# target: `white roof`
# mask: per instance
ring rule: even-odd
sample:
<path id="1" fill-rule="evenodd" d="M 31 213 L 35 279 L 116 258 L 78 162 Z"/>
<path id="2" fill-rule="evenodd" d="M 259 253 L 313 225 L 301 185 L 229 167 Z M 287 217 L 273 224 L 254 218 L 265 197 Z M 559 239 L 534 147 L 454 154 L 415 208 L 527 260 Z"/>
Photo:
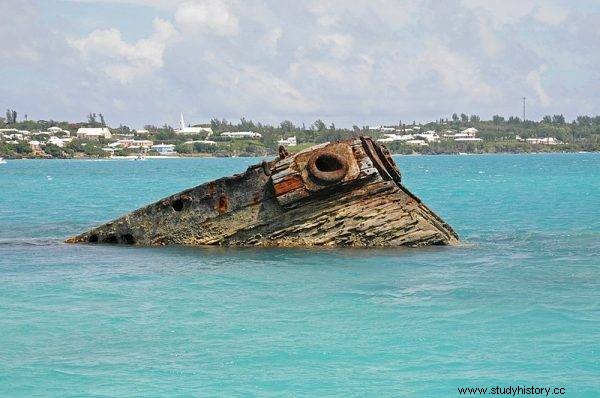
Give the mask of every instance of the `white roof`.
<path id="1" fill-rule="evenodd" d="M 77 130 L 77 134 L 92 135 L 101 135 L 110 134 L 110 130 L 109 129 L 105 127 L 100 127 L 102 128 L 80 128 Z"/>
<path id="2" fill-rule="evenodd" d="M 190 144 L 199 143 L 211 145 L 216 145 L 216 143 L 215 141 L 207 140 L 190 140 L 183 143 L 186 144 Z"/>
<path id="3" fill-rule="evenodd" d="M 221 136 L 232 137 L 252 137 L 259 138 L 263 136 L 259 133 L 247 131 L 245 132 L 225 132 L 221 133 Z"/>

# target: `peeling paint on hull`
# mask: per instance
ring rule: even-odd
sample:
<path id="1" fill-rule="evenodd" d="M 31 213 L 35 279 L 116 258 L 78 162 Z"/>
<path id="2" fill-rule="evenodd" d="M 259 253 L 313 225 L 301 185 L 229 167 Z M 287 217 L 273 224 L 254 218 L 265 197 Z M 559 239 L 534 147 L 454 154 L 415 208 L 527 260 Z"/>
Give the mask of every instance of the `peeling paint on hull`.
<path id="1" fill-rule="evenodd" d="M 212 181 L 170 196 L 77 236 L 67 239 L 66 243 L 102 243 L 150 246 L 171 245 L 308 246 L 405 246 L 450 245 L 458 243 L 458 236 L 448 225 L 402 185 L 400 173 L 387 150 L 368 138 L 319 145 L 290 156 L 280 147 L 280 158 L 249 167 L 245 173 Z"/>

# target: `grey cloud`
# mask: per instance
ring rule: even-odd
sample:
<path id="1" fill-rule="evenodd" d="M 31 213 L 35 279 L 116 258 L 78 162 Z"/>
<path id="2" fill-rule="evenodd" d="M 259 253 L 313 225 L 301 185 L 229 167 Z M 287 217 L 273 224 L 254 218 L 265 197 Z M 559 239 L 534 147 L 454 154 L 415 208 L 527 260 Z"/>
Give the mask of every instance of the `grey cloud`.
<path id="1" fill-rule="evenodd" d="M 31 80 L 24 85 L 28 91 L 55 90 L 61 97 L 55 105 L 40 106 L 34 96 L 30 96 L 30 109 L 59 114 L 66 103 L 71 105 L 70 112 L 83 115 L 92 109 L 106 113 L 111 119 L 133 124 L 174 122 L 180 109 L 196 120 L 218 117 L 236 118 L 242 116 L 270 122 L 286 119 L 309 122 L 317 118 L 353 124 L 446 117 L 453 112 L 518 114 L 520 96 L 531 98 L 535 113 L 560 112 L 574 115 L 598 98 L 588 90 L 598 76 L 595 67 L 598 56 L 589 53 L 598 46 L 598 32 L 586 31 L 582 24 L 598 23 L 598 17 L 559 1 L 550 5 L 537 1 L 509 2 L 477 2 L 469 0 L 396 2 L 392 1 L 320 1 L 308 2 L 193 0 L 172 2 L 133 0 L 124 2 L 170 10 L 171 18 L 157 20 L 146 38 L 130 41 L 107 21 L 105 28 L 77 36 L 65 31 L 49 32 L 33 1 L 29 12 L 36 15 L 39 32 L 27 32 L 16 25 L 0 27 L 14 37 L 22 35 L 28 39 L 15 42 L 10 53 L 27 67 L 29 75 L 45 79 L 43 85 Z M 66 58 L 58 70 L 45 73 L 36 69 L 41 60 Z M 98 6 L 111 7 L 111 2 L 98 2 Z M 579 98 L 563 98 L 566 93 Z M 52 46 L 44 44 L 51 37 Z"/>

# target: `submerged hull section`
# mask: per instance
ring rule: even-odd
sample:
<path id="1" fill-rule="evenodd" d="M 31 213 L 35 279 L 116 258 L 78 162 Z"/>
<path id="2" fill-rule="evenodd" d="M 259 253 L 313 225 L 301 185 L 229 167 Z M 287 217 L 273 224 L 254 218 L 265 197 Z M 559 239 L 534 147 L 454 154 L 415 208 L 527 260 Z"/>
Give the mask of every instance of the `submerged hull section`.
<path id="1" fill-rule="evenodd" d="M 252 166 L 244 173 L 212 181 L 170 196 L 82 234 L 68 239 L 67 243 L 97 243 L 130 244 L 148 246 L 167 245 L 318 246 L 407 246 L 446 245 L 458 243 L 458 237 L 451 227 L 428 208 L 402 185 L 400 173 L 387 150 L 367 138 L 320 145 L 290 156 L 281 147 L 279 159 Z"/>

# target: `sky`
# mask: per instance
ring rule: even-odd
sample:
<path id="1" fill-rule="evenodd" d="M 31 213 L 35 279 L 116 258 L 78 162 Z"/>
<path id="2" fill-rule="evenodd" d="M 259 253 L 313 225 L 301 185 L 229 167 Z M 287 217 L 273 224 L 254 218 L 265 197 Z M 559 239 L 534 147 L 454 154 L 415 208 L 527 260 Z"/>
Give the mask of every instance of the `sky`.
<path id="1" fill-rule="evenodd" d="M 412 123 L 451 117 L 453 112 L 479 115 L 486 119 L 495 114 L 522 116 L 522 96 L 527 98 L 527 118 L 535 120 L 546 114 L 564 114 L 568 121 L 581 114 L 600 115 L 600 1 L 594 0 L 347 0 L 343 1 L 177 0 L 0 0 L 0 110 L 11 108 L 32 119 L 82 121 L 89 112 L 103 113 L 110 126 L 125 124 L 133 128 L 166 123 L 175 126 L 182 111 L 189 123 L 204 123 L 215 117 L 235 121 L 244 118 L 274 124 L 286 119 L 309 125 L 317 118 L 340 126 Z"/>

